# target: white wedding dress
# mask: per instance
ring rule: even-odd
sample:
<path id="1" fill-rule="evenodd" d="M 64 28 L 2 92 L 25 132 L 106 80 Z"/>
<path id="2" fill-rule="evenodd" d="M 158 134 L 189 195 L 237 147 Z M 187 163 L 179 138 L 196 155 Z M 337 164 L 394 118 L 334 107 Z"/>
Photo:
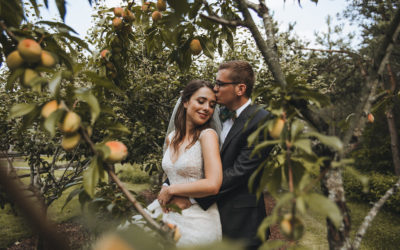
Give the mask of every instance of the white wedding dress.
<path id="1" fill-rule="evenodd" d="M 197 204 L 193 204 L 190 208 L 182 210 L 182 214 L 175 212 L 170 212 L 163 215 L 163 221 L 176 225 L 181 233 L 181 237 L 177 243 L 177 246 L 185 246 L 206 244 L 223 239 L 222 238 L 222 232 L 219 214 L 216 202 L 205 211 Z M 162 163 L 162 167 L 168 177 L 170 184 L 189 183 L 204 178 L 203 159 L 200 141 L 198 140 L 188 149 L 182 153 L 176 161 L 177 162 L 172 162 L 170 155 L 171 153 L 169 148 L 165 151 Z M 146 208 L 156 217 L 162 213 L 162 211 L 158 200 L 155 200 Z M 172 141 L 173 131 L 169 136 L 169 141 Z M 207 129 L 206 129 L 201 132 L 200 137 Z"/>

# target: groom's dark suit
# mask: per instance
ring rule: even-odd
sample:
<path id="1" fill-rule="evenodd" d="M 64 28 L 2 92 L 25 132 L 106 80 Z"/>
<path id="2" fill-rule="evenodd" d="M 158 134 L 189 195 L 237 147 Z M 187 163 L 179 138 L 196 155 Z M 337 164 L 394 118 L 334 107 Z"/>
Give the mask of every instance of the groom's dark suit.
<path id="1" fill-rule="evenodd" d="M 217 202 L 221 220 L 223 235 L 232 239 L 240 239 L 245 240 L 247 248 L 255 248 L 260 245 L 260 241 L 256 238 L 257 230 L 262 220 L 266 217 L 265 206 L 263 198 L 257 199 L 255 194 L 249 193 L 248 186 L 248 180 L 250 176 L 267 156 L 271 149 L 266 149 L 261 153 L 262 157 L 255 156 L 250 158 L 251 153 L 254 147 L 249 147 L 247 140 L 250 134 L 256 130 L 260 122 L 264 120 L 268 116 L 268 112 L 263 109 L 259 109 L 256 105 L 250 105 L 245 109 L 235 121 L 224 142 L 221 149 L 221 155 L 223 170 L 223 181 L 218 195 L 195 199 L 204 210 L 215 202 Z"/>

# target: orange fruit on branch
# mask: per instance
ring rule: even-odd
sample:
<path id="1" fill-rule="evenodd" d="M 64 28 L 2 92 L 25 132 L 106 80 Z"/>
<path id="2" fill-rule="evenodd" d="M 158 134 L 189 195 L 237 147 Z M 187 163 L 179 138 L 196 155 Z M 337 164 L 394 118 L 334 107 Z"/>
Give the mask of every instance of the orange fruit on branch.
<path id="1" fill-rule="evenodd" d="M 42 49 L 40 45 L 35 40 L 29 39 L 25 39 L 21 41 L 20 41 L 17 47 L 19 53 L 22 58 L 29 63 L 34 63 L 40 61 L 41 57 Z"/>
<path id="2" fill-rule="evenodd" d="M 199 40 L 197 39 L 193 39 L 190 43 L 190 49 L 192 53 L 192 54 L 197 55 L 201 53 L 202 49 L 202 47 Z"/>
<path id="3" fill-rule="evenodd" d="M 24 62 L 23 58 L 21 56 L 18 51 L 19 50 L 16 50 L 12 52 L 7 56 L 6 61 L 7 65 L 10 70 L 13 70 L 18 68 L 22 66 Z"/>
<path id="4" fill-rule="evenodd" d="M 122 142 L 116 141 L 109 141 L 104 144 L 110 149 L 110 153 L 109 155 L 106 159 L 107 162 L 113 163 L 120 162 L 126 158 L 128 154 L 127 149 L 127 148 Z"/>
<path id="5" fill-rule="evenodd" d="M 152 14 L 152 20 L 155 22 L 159 21 L 162 17 L 162 16 L 161 12 L 157 11 L 154 11 Z"/>

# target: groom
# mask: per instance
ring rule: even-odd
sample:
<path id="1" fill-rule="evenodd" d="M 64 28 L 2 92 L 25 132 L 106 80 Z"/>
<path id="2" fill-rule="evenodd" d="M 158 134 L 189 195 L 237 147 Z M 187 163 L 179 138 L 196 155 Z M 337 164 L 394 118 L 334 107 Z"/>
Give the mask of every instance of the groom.
<path id="1" fill-rule="evenodd" d="M 248 179 L 261 163 L 268 156 L 270 149 L 267 149 L 258 156 L 249 157 L 254 147 L 249 147 L 247 140 L 250 134 L 256 130 L 259 124 L 267 118 L 268 112 L 252 104 L 250 98 L 254 84 L 255 78 L 253 70 L 249 63 L 245 61 L 230 61 L 221 64 L 218 70 L 214 90 L 219 104 L 225 106 L 229 111 L 233 111 L 234 117 L 224 120 L 220 120 L 223 124 L 221 135 L 221 156 L 223 168 L 223 181 L 220 191 L 217 195 L 195 199 L 198 204 L 205 210 L 209 208 L 214 202 L 217 202 L 221 220 L 223 236 L 228 238 L 243 241 L 247 249 L 256 249 L 260 246 L 261 242 L 256 236 L 258 227 L 266 216 L 264 201 L 262 197 L 257 201 L 256 195 L 249 192 L 248 187 Z M 191 204 L 188 199 L 177 197 L 172 202 L 183 208 L 187 208 Z M 268 239 L 269 232 L 266 233 Z"/>

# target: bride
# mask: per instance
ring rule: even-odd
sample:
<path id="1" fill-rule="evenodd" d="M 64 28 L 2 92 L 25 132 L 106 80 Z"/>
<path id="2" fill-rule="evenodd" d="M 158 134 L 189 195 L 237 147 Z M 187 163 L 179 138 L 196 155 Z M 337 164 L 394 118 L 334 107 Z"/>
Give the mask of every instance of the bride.
<path id="1" fill-rule="evenodd" d="M 156 200 L 148 206 L 148 210 L 154 211 L 155 216 L 162 213 L 164 222 L 174 224 L 180 229 L 181 237 L 176 245 L 181 246 L 205 244 L 215 241 L 221 240 L 222 236 L 221 226 L 218 209 L 216 203 L 205 211 L 198 204 L 194 204 L 180 213 L 167 211 L 165 206 L 173 196 L 180 196 L 196 198 L 217 194 L 222 182 L 222 167 L 219 150 L 219 138 L 217 133 L 211 126 L 212 119 L 216 104 L 216 97 L 209 82 L 200 80 L 193 80 L 187 84 L 183 91 L 180 103 L 179 100 L 172 116 L 174 120 L 174 130 L 166 136 L 166 149 L 162 162 L 162 167 L 168 178 L 169 186 L 164 186 Z"/>

